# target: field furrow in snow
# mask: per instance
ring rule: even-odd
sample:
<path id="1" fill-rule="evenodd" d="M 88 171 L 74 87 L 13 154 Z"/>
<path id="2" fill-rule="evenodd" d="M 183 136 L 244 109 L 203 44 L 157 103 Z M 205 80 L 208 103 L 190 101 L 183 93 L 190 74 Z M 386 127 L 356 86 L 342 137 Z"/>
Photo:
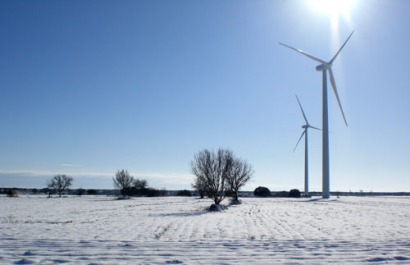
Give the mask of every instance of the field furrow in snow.
<path id="1" fill-rule="evenodd" d="M 230 206 L 224 212 L 207 212 L 206 208 L 211 204 L 210 200 L 176 197 L 150 198 L 135 198 L 128 200 L 116 200 L 112 197 L 90 196 L 47 199 L 41 196 L 21 196 L 17 198 L 0 197 L 0 264 L 56 264 L 60 263 L 77 264 L 275 264 L 320 264 L 331 263 L 356 264 L 375 263 L 410 264 L 410 197 L 384 197 L 347 197 L 327 200 L 317 199 L 280 199 L 244 198 L 241 205 Z"/>

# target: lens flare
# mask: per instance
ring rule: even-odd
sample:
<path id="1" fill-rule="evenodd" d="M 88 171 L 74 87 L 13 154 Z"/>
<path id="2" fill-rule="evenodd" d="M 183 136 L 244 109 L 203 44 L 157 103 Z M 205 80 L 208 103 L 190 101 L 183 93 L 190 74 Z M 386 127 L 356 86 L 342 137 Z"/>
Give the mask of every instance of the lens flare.
<path id="1" fill-rule="evenodd" d="M 310 3 L 313 9 L 317 10 L 317 11 L 322 13 L 327 14 L 332 17 L 337 16 L 335 17 L 343 16 L 349 14 L 354 2 L 353 0 L 311 0 Z"/>
<path id="2" fill-rule="evenodd" d="M 343 18 L 346 22 L 350 22 L 350 12 L 352 11 L 354 4 L 354 0 L 310 0 L 310 6 L 317 12 L 328 16 L 332 24 L 332 28 L 337 28 L 340 19 Z"/>

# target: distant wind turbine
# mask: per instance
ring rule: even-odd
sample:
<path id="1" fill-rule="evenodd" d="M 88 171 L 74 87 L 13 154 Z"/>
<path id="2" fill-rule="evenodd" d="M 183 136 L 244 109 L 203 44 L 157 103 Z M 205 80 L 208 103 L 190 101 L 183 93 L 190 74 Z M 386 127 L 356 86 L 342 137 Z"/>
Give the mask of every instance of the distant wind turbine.
<path id="1" fill-rule="evenodd" d="M 320 130 L 319 128 L 312 126 L 309 123 L 303 109 L 298 97 L 296 95 L 296 97 L 306 124 L 301 127 L 304 129 L 304 130 L 299 139 L 293 151 L 293 153 L 296 149 L 303 136 L 305 136 L 305 187 L 304 192 L 305 196 L 309 196 L 309 185 L 308 166 L 308 129 L 310 128 L 318 130 Z"/>
<path id="2" fill-rule="evenodd" d="M 329 72 L 330 79 L 331 85 L 335 94 L 336 98 L 344 120 L 347 127 L 347 123 L 342 107 L 337 90 L 332 68 L 331 68 L 333 63 L 352 35 L 355 32 L 353 31 L 338 51 L 334 56 L 329 62 L 324 61 L 305 52 L 282 43 L 278 43 L 301 54 L 311 59 L 320 63 L 320 65 L 316 66 L 316 71 L 322 71 L 322 90 L 323 88 L 322 97 L 323 110 L 322 119 L 322 127 L 323 131 L 322 136 L 322 176 L 323 180 L 322 187 L 322 198 L 330 198 L 330 183 L 329 154 L 329 146 L 328 111 L 327 81 L 327 72 Z"/>

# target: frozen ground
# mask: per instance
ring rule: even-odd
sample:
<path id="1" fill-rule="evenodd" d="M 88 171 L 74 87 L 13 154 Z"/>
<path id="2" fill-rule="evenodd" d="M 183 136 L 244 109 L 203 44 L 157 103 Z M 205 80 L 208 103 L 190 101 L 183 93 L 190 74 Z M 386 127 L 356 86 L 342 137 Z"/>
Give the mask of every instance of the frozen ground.
<path id="1" fill-rule="evenodd" d="M 278 199 L 244 198 L 242 205 L 232 206 L 223 212 L 206 212 L 205 208 L 211 204 L 211 200 L 199 200 L 195 198 L 170 197 L 156 198 L 136 198 L 129 200 L 116 200 L 112 197 L 90 196 L 47 199 L 41 196 L 21 196 L 17 198 L 0 197 L 0 264 L 274 264 L 325 264 L 329 263 L 344 264 L 410 264 L 410 197 L 344 197 L 327 200 L 317 199 Z"/>

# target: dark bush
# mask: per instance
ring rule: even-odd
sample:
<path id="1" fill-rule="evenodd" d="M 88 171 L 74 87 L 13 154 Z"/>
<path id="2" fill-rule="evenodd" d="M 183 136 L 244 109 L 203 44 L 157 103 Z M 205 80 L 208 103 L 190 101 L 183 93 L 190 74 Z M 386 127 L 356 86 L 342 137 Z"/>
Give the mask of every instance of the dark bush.
<path id="1" fill-rule="evenodd" d="M 9 189 L 6 191 L 6 195 L 9 197 L 18 197 L 17 191 L 14 189 Z"/>
<path id="2" fill-rule="evenodd" d="M 258 187 L 254 190 L 254 196 L 261 197 L 270 197 L 271 195 L 271 193 L 269 189 L 265 187 L 260 186 Z"/>
<path id="3" fill-rule="evenodd" d="M 145 188 L 132 187 L 124 189 L 123 193 L 127 196 L 137 196 L 139 197 L 144 196 L 148 196 L 152 191 L 148 190 L 151 188 Z"/>
<path id="4" fill-rule="evenodd" d="M 148 187 L 148 181 L 143 179 L 138 179 L 138 178 L 134 180 L 132 188 L 132 196 L 143 196 L 146 191 Z"/>
<path id="5" fill-rule="evenodd" d="M 147 188 L 146 190 L 145 188 L 145 193 L 144 195 L 148 197 L 154 197 L 165 196 L 167 192 L 166 191 L 165 189 L 157 190 L 159 189 L 151 188 Z"/>
<path id="6" fill-rule="evenodd" d="M 81 196 L 87 193 L 86 192 L 84 189 L 80 188 L 76 190 L 76 195 Z"/>
<path id="7" fill-rule="evenodd" d="M 97 195 L 98 194 L 97 190 L 93 189 L 88 189 L 87 192 L 88 195 Z"/>
<path id="8" fill-rule="evenodd" d="M 293 189 L 289 191 L 288 197 L 296 198 L 300 198 L 301 196 L 301 192 L 297 189 Z"/>
<path id="9" fill-rule="evenodd" d="M 49 194 L 50 193 L 48 188 L 43 188 L 39 190 L 39 193 L 45 194 Z"/>
<path id="10" fill-rule="evenodd" d="M 185 196 L 189 197 L 193 195 L 192 194 L 191 191 L 187 190 L 183 189 L 185 190 L 181 190 L 177 192 L 177 196 Z"/>

